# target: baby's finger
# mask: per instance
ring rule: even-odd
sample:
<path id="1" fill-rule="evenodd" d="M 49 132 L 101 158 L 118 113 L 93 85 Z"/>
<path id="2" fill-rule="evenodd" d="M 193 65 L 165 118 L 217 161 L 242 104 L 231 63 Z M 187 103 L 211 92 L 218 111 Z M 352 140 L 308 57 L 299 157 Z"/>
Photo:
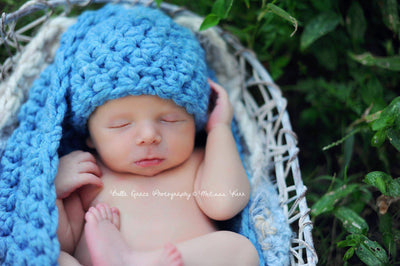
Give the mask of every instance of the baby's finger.
<path id="1" fill-rule="evenodd" d="M 79 163 L 79 173 L 90 173 L 96 175 L 97 177 L 101 177 L 102 175 L 100 168 L 97 164 L 92 162 L 86 161 L 87 162 L 83 162 Z"/>
<path id="2" fill-rule="evenodd" d="M 210 86 L 213 91 L 217 92 L 218 95 L 223 94 L 223 95 L 227 95 L 227 93 L 225 89 L 220 85 L 217 83 L 216 83 L 210 79 L 208 79 L 208 82 Z"/>
<path id="3" fill-rule="evenodd" d="M 216 83 L 209 79 L 208 81 L 209 81 L 210 86 L 215 94 L 217 95 L 216 98 L 216 104 L 219 105 L 217 104 L 229 105 L 229 99 L 227 91 L 220 85 Z"/>
<path id="4" fill-rule="evenodd" d="M 104 186 L 103 185 L 103 183 L 99 177 L 93 174 L 89 173 L 82 173 L 84 174 L 80 174 L 79 179 L 81 187 L 82 186 L 90 184 L 93 185 L 100 187 Z"/>
<path id="5" fill-rule="evenodd" d="M 77 157 L 77 159 L 81 162 L 91 162 L 96 163 L 96 160 L 94 156 L 89 152 L 83 152 L 81 151 Z"/>

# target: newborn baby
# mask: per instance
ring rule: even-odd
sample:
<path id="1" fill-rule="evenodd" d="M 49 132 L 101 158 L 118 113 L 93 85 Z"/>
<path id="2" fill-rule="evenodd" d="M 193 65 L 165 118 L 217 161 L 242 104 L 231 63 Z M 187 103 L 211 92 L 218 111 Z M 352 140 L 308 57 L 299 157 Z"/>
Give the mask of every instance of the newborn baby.
<path id="1" fill-rule="evenodd" d="M 73 34 L 79 31 L 81 36 L 71 57 L 73 61 L 68 96 L 70 111 L 66 119 L 83 136 L 91 152 L 77 150 L 65 155 L 60 159 L 55 182 L 59 215 L 58 237 L 61 247 L 59 265 L 258 265 L 257 251 L 247 238 L 229 231 L 219 231 L 213 221 L 230 219 L 240 212 L 247 204 L 250 194 L 249 182 L 239 156 L 231 130 L 233 111 L 226 92 L 222 87 L 207 79 L 207 68 L 204 58 L 204 53 L 192 33 L 176 24 L 160 11 L 142 7 L 129 9 L 118 5 L 108 5 L 100 10 L 82 15 L 76 26 L 65 34 Z M 206 130 L 207 136 L 205 147 L 195 148 L 195 135 L 202 129 Z M 216 99 L 213 108 L 209 111 L 209 99 L 211 93 Z"/>

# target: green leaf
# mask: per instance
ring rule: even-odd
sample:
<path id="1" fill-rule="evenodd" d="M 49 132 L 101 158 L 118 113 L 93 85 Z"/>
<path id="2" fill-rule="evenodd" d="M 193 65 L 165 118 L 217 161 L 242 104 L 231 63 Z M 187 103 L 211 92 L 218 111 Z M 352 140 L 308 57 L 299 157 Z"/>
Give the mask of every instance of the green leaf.
<path id="1" fill-rule="evenodd" d="M 374 135 L 371 140 L 371 146 L 376 147 L 380 147 L 382 145 L 386 138 L 386 130 L 378 130 Z"/>
<path id="2" fill-rule="evenodd" d="M 212 13 L 221 19 L 227 18 L 228 15 L 231 9 L 233 2 L 233 0 L 218 0 L 214 2 L 212 9 Z"/>
<path id="3" fill-rule="evenodd" d="M 400 96 L 394 99 L 386 108 L 384 108 L 380 114 L 372 124 L 372 130 L 377 131 L 386 128 L 394 126 L 397 122 L 398 125 L 400 122 Z"/>
<path id="4" fill-rule="evenodd" d="M 400 132 L 399 130 L 392 127 L 393 128 L 388 129 L 387 132 L 387 136 L 391 144 L 400 152 Z"/>
<path id="5" fill-rule="evenodd" d="M 362 42 L 364 41 L 364 37 L 367 27 L 367 25 L 363 10 L 360 4 L 356 1 L 352 1 L 351 5 L 348 11 L 346 21 L 347 30 L 349 33 L 353 41 L 358 42 Z"/>
<path id="6" fill-rule="evenodd" d="M 398 5 L 397 0 L 383 0 L 381 5 L 381 10 L 384 24 L 396 35 L 400 34 L 399 33 L 400 27 L 400 23 Z"/>
<path id="7" fill-rule="evenodd" d="M 381 57 L 375 56 L 368 52 L 362 54 L 356 55 L 352 53 L 349 53 L 350 57 L 357 62 L 363 65 L 370 66 L 375 66 L 386 69 L 394 71 L 400 71 L 400 56 Z"/>
<path id="8" fill-rule="evenodd" d="M 391 176 L 383 172 L 377 171 L 375 171 L 367 174 L 364 180 L 365 183 L 372 185 L 378 188 L 381 192 L 383 194 L 387 196 L 394 197 L 400 197 L 400 178 L 393 179 Z"/>
<path id="9" fill-rule="evenodd" d="M 387 189 L 386 188 L 386 182 L 381 178 L 377 178 L 375 181 L 375 186 L 380 190 L 382 194 L 386 194 Z"/>
<path id="10" fill-rule="evenodd" d="M 207 15 L 200 26 L 200 31 L 202 31 L 212 27 L 218 25 L 220 19 L 217 15 L 213 14 L 208 14 L 210 15 Z"/>
<path id="11" fill-rule="evenodd" d="M 245 3 L 247 8 L 250 8 L 250 4 L 249 0 L 244 0 Z"/>
<path id="12" fill-rule="evenodd" d="M 375 108 L 380 108 L 375 110 L 381 110 L 386 107 L 386 104 L 383 99 L 383 90 L 384 90 L 382 85 L 378 78 L 375 76 L 373 76 L 368 79 L 367 83 L 362 85 L 363 87 L 361 91 L 361 95 L 364 102 L 367 106 L 373 104 Z"/>
<path id="13" fill-rule="evenodd" d="M 158 7 L 160 7 L 160 6 L 163 1 L 164 0 L 157 0 L 155 1 Z"/>
<path id="14" fill-rule="evenodd" d="M 369 239 L 364 235 L 360 234 L 351 234 L 346 237 L 346 240 L 338 242 L 337 246 L 342 248 L 348 246 L 354 247 L 356 254 L 365 264 L 370 265 L 382 265 L 388 263 L 388 258 L 385 250 L 376 242 Z"/>
<path id="15" fill-rule="evenodd" d="M 357 184 L 352 184 L 350 185 L 345 185 L 337 189 L 327 193 L 320 198 L 312 207 L 312 212 L 311 210 L 312 215 L 316 216 L 326 212 L 332 211 L 334 209 L 334 205 L 341 199 L 345 197 L 351 193 L 355 190 L 359 188 Z"/>
<path id="16" fill-rule="evenodd" d="M 381 232 L 383 241 L 386 248 L 389 252 L 390 254 L 394 255 L 396 251 L 396 245 L 393 232 L 393 220 L 392 216 L 388 213 L 386 213 L 386 214 L 379 217 L 379 231 Z"/>
<path id="17" fill-rule="evenodd" d="M 387 196 L 396 197 L 394 198 L 399 198 L 400 196 L 400 178 L 395 178 L 397 179 L 391 180 L 389 181 L 387 187 Z"/>
<path id="18" fill-rule="evenodd" d="M 333 8 L 333 2 L 335 1 L 327 0 L 311 0 L 311 2 L 314 8 L 315 8 L 319 11 L 323 11 L 330 10 Z"/>
<path id="19" fill-rule="evenodd" d="M 372 241 L 365 236 L 361 236 L 362 240 L 359 246 L 355 248 L 356 254 L 365 264 L 374 266 L 379 265 L 387 264 L 388 262 L 388 258 L 386 252 L 377 242 L 373 241 Z"/>
<path id="20" fill-rule="evenodd" d="M 355 249 L 356 248 L 352 247 L 348 249 L 344 255 L 343 260 L 344 261 L 346 261 L 351 258 L 354 254 Z"/>
<path id="21" fill-rule="evenodd" d="M 347 235 L 345 240 L 341 241 L 337 243 L 337 247 L 342 248 L 350 246 L 350 247 L 354 247 L 359 245 L 361 241 L 361 236 L 363 235 L 357 234 L 349 234 L 351 235 Z"/>
<path id="22" fill-rule="evenodd" d="M 357 213 L 361 213 L 365 208 L 365 205 L 373 200 L 372 192 L 365 186 L 360 186 L 360 190 L 354 191 L 351 195 L 351 197 L 346 205 L 346 207 L 350 208 L 351 209 Z"/>
<path id="23" fill-rule="evenodd" d="M 284 10 L 281 8 L 272 3 L 268 3 L 266 7 L 268 11 L 269 11 L 278 16 L 289 22 L 293 25 L 295 29 L 294 30 L 291 34 L 292 37 L 297 30 L 298 24 L 297 20 Z"/>
<path id="24" fill-rule="evenodd" d="M 380 130 L 385 129 L 392 126 L 393 125 L 395 120 L 394 117 L 387 113 L 381 112 L 381 113 L 377 119 L 372 123 L 372 130 L 376 131 Z"/>
<path id="25" fill-rule="evenodd" d="M 369 228 L 367 222 L 355 212 L 352 210 L 346 207 L 338 207 L 334 212 L 335 217 L 336 217 L 341 221 L 343 226 L 349 233 L 358 234 L 365 234 L 368 232 Z"/>
<path id="26" fill-rule="evenodd" d="M 355 141 L 354 135 L 352 135 L 345 141 L 344 146 L 344 158 L 343 164 L 345 168 L 349 167 L 353 153 L 354 145 L 354 139 Z M 347 175 L 347 170 L 346 168 L 345 174 Z"/>
<path id="27" fill-rule="evenodd" d="M 322 13 L 316 17 L 311 20 L 305 27 L 301 37 L 301 42 L 300 46 L 301 50 L 305 50 L 308 47 L 314 42 L 321 37 L 334 30 L 339 23 L 340 23 L 341 17 L 337 14 L 333 12 L 325 12 L 327 13 Z"/>
<path id="28" fill-rule="evenodd" d="M 331 71 L 336 71 L 338 63 L 338 52 L 337 45 L 331 40 L 327 38 L 326 39 L 322 39 L 315 43 L 313 47 L 313 53 L 314 55 L 322 66 Z M 348 101 L 350 100 L 349 97 L 346 97 L 345 100 Z M 336 90 L 345 92 L 346 91 L 338 89 Z"/>
<path id="29" fill-rule="evenodd" d="M 394 237 L 395 242 L 396 241 L 400 241 L 400 230 L 395 229 L 393 233 Z"/>
<path id="30" fill-rule="evenodd" d="M 382 194 L 385 194 L 386 192 L 387 185 L 386 185 L 392 178 L 391 176 L 383 172 L 377 171 L 376 171 L 368 173 L 365 177 L 364 182 L 368 184 L 372 185 L 376 187 L 380 190 Z"/>

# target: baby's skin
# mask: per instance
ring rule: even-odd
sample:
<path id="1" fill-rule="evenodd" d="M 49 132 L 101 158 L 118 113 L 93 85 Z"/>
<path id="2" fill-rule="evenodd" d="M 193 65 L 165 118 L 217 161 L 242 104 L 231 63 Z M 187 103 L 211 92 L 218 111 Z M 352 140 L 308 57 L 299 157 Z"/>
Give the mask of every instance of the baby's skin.
<path id="1" fill-rule="evenodd" d="M 232 108 L 226 93 L 222 87 L 210 81 L 210 85 L 217 99 L 206 126 L 207 142 L 204 149 L 194 149 L 195 126 L 193 117 L 170 100 L 148 95 L 126 97 L 109 101 L 95 110 L 87 122 L 90 136 L 87 140 L 88 146 L 96 150 L 96 154 L 80 151 L 75 151 L 61 158 L 55 182 L 59 215 L 59 225 L 57 233 L 61 247 L 59 261 L 60 265 L 247 265 L 258 265 L 257 251 L 248 239 L 236 233 L 217 230 L 213 220 L 227 220 L 239 213 L 248 202 L 250 191 L 248 180 L 244 170 L 231 132 Z"/>
<path id="2" fill-rule="evenodd" d="M 173 244 L 169 243 L 166 244 L 161 252 L 148 252 L 132 251 L 122 237 L 119 231 L 120 226 L 119 213 L 116 208 L 111 208 L 102 202 L 95 207 L 90 207 L 85 216 L 86 221 L 85 230 L 85 234 L 89 249 L 92 259 L 92 263 L 96 265 L 122 265 L 126 264 L 133 265 L 153 265 L 178 266 L 183 265 L 181 254 Z M 109 256 L 109 254 L 118 254 L 118 256 Z"/>

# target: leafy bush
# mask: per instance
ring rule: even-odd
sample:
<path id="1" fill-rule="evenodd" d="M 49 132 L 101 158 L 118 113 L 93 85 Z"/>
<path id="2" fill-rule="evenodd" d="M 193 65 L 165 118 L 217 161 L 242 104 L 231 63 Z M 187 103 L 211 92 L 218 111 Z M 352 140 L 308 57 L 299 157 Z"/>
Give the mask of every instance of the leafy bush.
<path id="1" fill-rule="evenodd" d="M 400 142 L 400 97 L 395 99 L 400 81 L 400 65 L 399 42 L 400 24 L 397 0 L 363 1 L 311 0 L 307 1 L 284 0 L 280 1 L 241 1 L 220 0 L 214 1 L 173 1 L 207 17 L 203 26 L 218 24 L 238 36 L 244 44 L 254 50 L 282 89 L 289 102 L 289 111 L 294 129 L 299 135 L 301 152 L 300 160 L 304 182 L 309 186 L 308 202 L 312 207 L 315 245 L 322 265 L 353 264 L 364 263 L 370 265 L 395 264 L 399 262 L 397 251 L 399 244 L 399 187 L 400 179 L 391 176 L 399 176 Z"/>

